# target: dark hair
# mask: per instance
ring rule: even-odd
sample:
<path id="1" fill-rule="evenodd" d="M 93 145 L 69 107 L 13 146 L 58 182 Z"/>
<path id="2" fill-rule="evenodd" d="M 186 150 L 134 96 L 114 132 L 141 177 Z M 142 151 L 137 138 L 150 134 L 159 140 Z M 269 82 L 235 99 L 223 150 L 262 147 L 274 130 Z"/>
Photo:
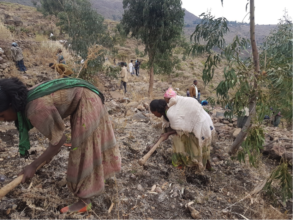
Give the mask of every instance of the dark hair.
<path id="1" fill-rule="evenodd" d="M 197 91 L 200 92 L 200 90 Z"/>
<path id="2" fill-rule="evenodd" d="M 155 111 L 163 115 L 166 120 L 169 121 L 169 120 L 166 115 L 166 110 L 167 104 L 165 100 L 161 99 L 159 100 L 153 100 L 150 104 L 150 109 L 152 112 L 156 112 Z"/>
<path id="3" fill-rule="evenodd" d="M 49 67 L 51 67 L 55 64 L 51 63 L 50 62 Z"/>
<path id="4" fill-rule="evenodd" d="M 58 51 L 58 53 L 62 53 L 62 49 L 58 49 L 57 53 Z"/>
<path id="5" fill-rule="evenodd" d="M 8 79 L 4 79 L 0 80 L 0 107 L 1 111 L 4 111 L 8 109 L 10 105 L 17 112 L 24 112 L 26 107 L 27 101 L 27 97 L 28 91 L 25 85 L 17 78 L 12 78 Z"/>
<path id="6" fill-rule="evenodd" d="M 134 60 L 131 60 L 131 64 L 133 61 Z"/>
<path id="7" fill-rule="evenodd" d="M 196 80 L 193 81 L 194 83 L 198 81 Z"/>

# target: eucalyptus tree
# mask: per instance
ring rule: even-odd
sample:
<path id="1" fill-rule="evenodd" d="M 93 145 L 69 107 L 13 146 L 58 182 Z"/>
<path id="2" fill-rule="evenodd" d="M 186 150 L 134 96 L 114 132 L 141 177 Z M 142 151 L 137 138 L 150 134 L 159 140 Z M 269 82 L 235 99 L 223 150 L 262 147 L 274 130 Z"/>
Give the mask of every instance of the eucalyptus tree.
<path id="1" fill-rule="evenodd" d="M 268 89 L 269 101 L 269 106 L 273 108 L 275 112 L 281 112 L 281 115 L 286 119 L 287 123 L 289 129 L 292 129 L 292 87 L 293 67 L 292 63 L 293 43 L 293 26 L 292 21 L 285 16 L 283 20 L 281 20 L 276 29 L 271 32 L 269 36 L 267 36 L 264 43 L 263 42 L 262 51 L 263 51 L 260 55 L 261 63 L 263 67 L 267 82 L 266 83 Z"/>
<path id="2" fill-rule="evenodd" d="M 216 18 L 210 14 L 201 14 L 202 19 L 201 23 L 197 25 L 195 30 L 191 37 L 191 39 L 194 43 L 191 50 L 192 54 L 209 54 L 205 63 L 202 77 L 206 85 L 213 79 L 215 69 L 224 59 L 227 64 L 224 70 L 224 79 L 219 84 L 216 89 L 218 97 L 218 102 L 225 106 L 227 105 L 232 107 L 231 115 L 236 113 L 239 117 L 243 114 L 243 110 L 247 105 L 249 108 L 249 117 L 230 149 L 230 154 L 235 154 L 244 140 L 252 124 L 252 118 L 262 120 L 256 116 L 256 105 L 259 92 L 258 79 L 260 76 L 260 70 L 258 49 L 256 45 L 255 36 L 255 29 L 254 0 L 250 0 L 250 40 L 237 36 L 236 36 L 231 44 L 227 45 L 225 41 L 224 35 L 229 31 L 227 19 L 223 17 L 221 18 Z M 250 43 L 251 45 L 253 58 L 252 63 L 250 58 L 246 59 L 241 58 L 241 52 L 247 48 Z M 214 52 L 213 48 L 217 48 L 220 52 L 218 53 Z"/>
<path id="3" fill-rule="evenodd" d="M 172 55 L 172 50 L 176 45 L 177 39 L 180 38 L 184 24 L 184 11 L 181 6 L 182 6 L 181 0 L 123 0 L 124 15 L 121 22 L 124 27 L 124 29 L 127 34 L 131 33 L 131 36 L 141 40 L 145 45 L 145 51 L 148 55 L 149 59 L 148 64 L 150 77 L 149 84 L 149 96 L 151 96 L 153 92 L 154 74 L 154 61 L 163 55 L 168 56 Z"/>

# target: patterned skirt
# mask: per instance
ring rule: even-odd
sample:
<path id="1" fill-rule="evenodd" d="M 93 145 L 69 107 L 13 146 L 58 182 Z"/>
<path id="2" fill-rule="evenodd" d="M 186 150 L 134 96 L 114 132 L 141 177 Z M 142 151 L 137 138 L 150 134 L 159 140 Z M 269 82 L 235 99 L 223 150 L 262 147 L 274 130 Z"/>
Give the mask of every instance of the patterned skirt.
<path id="1" fill-rule="evenodd" d="M 199 171 L 203 171 L 205 169 L 207 162 L 210 158 L 210 151 L 211 143 L 210 145 L 208 140 L 203 147 L 200 147 L 199 144 L 198 140 L 193 133 L 188 133 L 190 134 L 174 135 L 173 138 L 173 151 L 172 162 L 174 166 L 181 166 L 181 165 L 189 167 L 197 167 Z"/>
<path id="2" fill-rule="evenodd" d="M 121 169 L 121 159 L 119 149 L 117 145 L 112 126 L 106 108 L 102 103 L 100 98 L 94 93 L 88 90 L 84 90 L 77 110 L 71 115 L 72 143 L 72 149 L 69 156 L 67 175 L 67 184 L 70 190 L 77 196 L 81 198 L 88 198 L 100 194 L 104 189 L 104 180 L 107 178 L 112 176 Z"/>

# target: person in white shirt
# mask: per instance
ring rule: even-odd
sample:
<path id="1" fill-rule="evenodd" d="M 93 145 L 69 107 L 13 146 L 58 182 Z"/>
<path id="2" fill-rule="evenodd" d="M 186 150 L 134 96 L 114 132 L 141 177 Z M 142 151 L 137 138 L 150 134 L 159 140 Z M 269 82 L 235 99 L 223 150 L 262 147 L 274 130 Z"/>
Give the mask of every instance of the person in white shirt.
<path id="1" fill-rule="evenodd" d="M 129 71 L 133 77 L 134 74 L 134 71 L 133 60 L 131 60 L 131 62 L 129 64 Z"/>
<path id="2" fill-rule="evenodd" d="M 197 80 L 194 80 L 194 81 L 190 88 L 189 89 L 190 93 L 190 97 L 192 97 L 196 99 L 198 99 L 198 91 L 197 84 Z"/>

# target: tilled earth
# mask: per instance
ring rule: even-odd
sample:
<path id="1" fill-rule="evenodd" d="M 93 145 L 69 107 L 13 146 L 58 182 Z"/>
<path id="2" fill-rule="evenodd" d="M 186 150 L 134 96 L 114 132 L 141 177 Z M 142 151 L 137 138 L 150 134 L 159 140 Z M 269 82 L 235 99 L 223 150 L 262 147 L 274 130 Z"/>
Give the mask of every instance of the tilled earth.
<path id="1" fill-rule="evenodd" d="M 122 159 L 122 171 L 114 177 L 107 180 L 105 192 L 99 196 L 93 197 L 93 210 L 82 214 L 60 214 L 59 210 L 66 205 L 74 203 L 76 199 L 67 188 L 65 180 L 68 154 L 69 150 L 66 146 L 53 160 L 38 171 L 30 183 L 22 184 L 10 192 L 0 203 L 0 218 L 25 219 L 47 218 L 72 219 L 90 218 L 109 219 L 192 219 L 191 210 L 199 212 L 196 218 L 209 219 L 225 219 L 252 218 L 256 219 L 271 218 L 292 218 L 292 199 L 285 204 L 278 200 L 272 201 L 260 192 L 249 195 L 255 188 L 259 187 L 275 166 L 277 162 L 269 159 L 263 158 L 258 168 L 253 168 L 230 159 L 227 153 L 233 139 L 229 132 L 219 136 L 212 150 L 211 156 L 213 169 L 200 174 L 190 169 L 180 169 L 173 166 L 171 161 L 172 151 L 171 140 L 168 140 L 159 147 L 142 168 L 137 162 L 146 152 L 146 147 L 154 144 L 161 134 L 160 121 L 151 116 L 147 110 L 140 111 L 136 108 L 128 108 L 127 103 L 134 97 L 130 95 L 129 99 L 113 98 L 110 94 L 110 89 L 105 88 L 105 93 L 107 97 L 106 105 L 111 115 L 118 143 L 120 147 Z M 26 164 L 27 165 L 43 152 L 48 142 L 41 134 L 34 130 L 30 133 L 32 146 L 31 150 L 32 154 L 29 159 L 20 159 L 18 155 L 18 134 L 13 124 L 3 123 L 0 127 L 1 146 L 0 151 L 0 174 L 5 180 L 0 183 L 1 187 L 12 181 Z M 103 84 L 111 88 L 115 88 L 107 77 L 100 77 Z M 67 119 L 65 123 L 67 127 L 68 143 L 70 142 L 70 127 Z"/>

